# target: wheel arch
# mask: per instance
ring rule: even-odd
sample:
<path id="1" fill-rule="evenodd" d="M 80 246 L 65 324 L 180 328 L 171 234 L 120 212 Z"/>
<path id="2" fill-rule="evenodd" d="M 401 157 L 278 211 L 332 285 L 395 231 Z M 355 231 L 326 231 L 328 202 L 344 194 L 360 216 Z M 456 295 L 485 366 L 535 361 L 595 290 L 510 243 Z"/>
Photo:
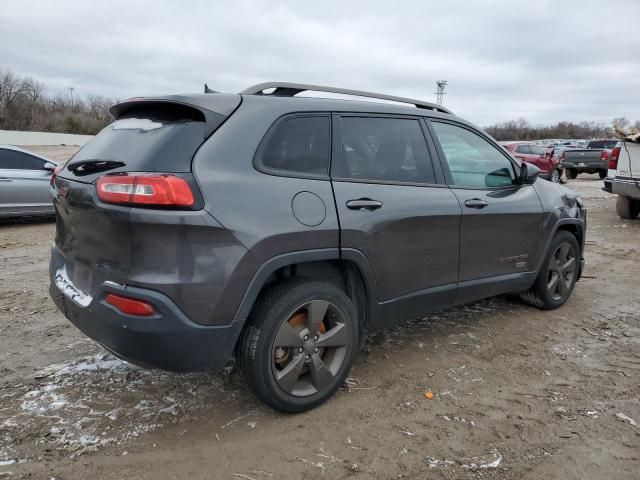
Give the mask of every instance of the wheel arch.
<path id="1" fill-rule="evenodd" d="M 552 241 L 553 239 L 559 231 L 566 231 L 572 234 L 576 239 L 580 248 L 580 255 L 582 259 L 584 253 L 585 231 L 585 227 L 584 222 L 576 218 L 566 218 L 558 221 L 554 227 L 551 233 L 547 238 L 544 250 L 537 267 L 536 271 L 539 272 L 546 257 Z M 579 279 L 582 273 L 581 269 L 579 270 L 578 279 Z"/>
<path id="2" fill-rule="evenodd" d="M 371 267 L 365 256 L 358 250 L 348 249 L 328 248 L 293 252 L 276 256 L 262 264 L 251 280 L 237 309 L 235 317 L 235 321 L 245 322 L 261 292 L 274 283 L 297 276 L 317 280 L 329 281 L 344 289 L 356 306 L 360 314 L 361 327 L 365 332 L 369 325 L 377 325 L 380 314 L 377 299 L 377 288 Z"/>

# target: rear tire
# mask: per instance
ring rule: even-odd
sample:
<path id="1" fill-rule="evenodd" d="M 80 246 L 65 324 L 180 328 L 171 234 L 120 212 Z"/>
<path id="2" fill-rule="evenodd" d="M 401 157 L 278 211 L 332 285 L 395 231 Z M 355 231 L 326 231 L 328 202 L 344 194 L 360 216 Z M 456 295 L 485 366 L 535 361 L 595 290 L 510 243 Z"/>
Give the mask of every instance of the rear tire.
<path id="1" fill-rule="evenodd" d="M 253 309 L 239 342 L 236 357 L 245 382 L 260 400 L 275 410 L 288 413 L 298 413 L 314 408 L 329 399 L 344 382 L 351 368 L 357 352 L 359 341 L 359 322 L 356 308 L 347 295 L 335 285 L 327 282 L 298 279 L 292 279 L 269 288 L 261 295 Z"/>
<path id="2" fill-rule="evenodd" d="M 550 172 L 549 176 L 549 180 L 554 183 L 559 183 L 561 179 L 562 173 L 560 169 L 559 168 L 555 168 Z"/>
<path id="3" fill-rule="evenodd" d="M 640 213 L 640 200 L 633 199 L 625 195 L 618 195 L 616 206 L 616 211 L 619 217 L 626 219 L 635 219 Z"/>
<path id="4" fill-rule="evenodd" d="M 599 170 L 599 178 L 602 179 L 606 178 L 607 174 L 607 171 L 605 170 Z"/>
<path id="5" fill-rule="evenodd" d="M 567 177 L 570 179 L 576 179 L 578 175 L 578 173 L 576 169 L 567 169 L 566 172 Z"/>
<path id="6" fill-rule="evenodd" d="M 537 278 L 532 288 L 520 294 L 521 298 L 524 302 L 541 309 L 554 309 L 563 305 L 571 295 L 578 277 L 580 257 L 580 248 L 574 235 L 565 231 L 559 231 L 552 241 Z"/>

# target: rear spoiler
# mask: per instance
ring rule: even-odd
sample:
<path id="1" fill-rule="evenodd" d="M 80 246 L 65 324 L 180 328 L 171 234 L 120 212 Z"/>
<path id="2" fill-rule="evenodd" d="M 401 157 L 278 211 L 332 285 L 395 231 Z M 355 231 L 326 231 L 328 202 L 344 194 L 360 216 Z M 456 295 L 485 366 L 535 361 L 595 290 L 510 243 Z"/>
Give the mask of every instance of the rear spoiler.
<path id="1" fill-rule="evenodd" d="M 146 108 L 152 109 L 161 108 L 168 108 L 186 116 L 191 116 L 195 119 L 205 123 L 205 139 L 215 131 L 227 117 L 231 115 L 241 103 L 241 96 L 236 94 L 218 94 L 212 95 L 196 94 L 194 95 L 176 95 L 161 97 L 133 97 L 117 103 L 110 107 L 109 111 L 116 120 L 126 115 L 142 111 Z"/>

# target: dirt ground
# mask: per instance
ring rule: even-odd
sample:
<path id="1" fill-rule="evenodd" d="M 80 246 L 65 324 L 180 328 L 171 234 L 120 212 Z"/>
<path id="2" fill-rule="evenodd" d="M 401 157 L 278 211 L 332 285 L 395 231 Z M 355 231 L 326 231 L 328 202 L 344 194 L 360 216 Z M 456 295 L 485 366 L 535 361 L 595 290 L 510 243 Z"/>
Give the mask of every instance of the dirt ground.
<path id="1" fill-rule="evenodd" d="M 111 357 L 67 322 L 48 297 L 47 263 L 55 227 L 47 218 L 2 222 L 0 231 L 0 478 L 69 479 L 274 479 L 278 478 L 533 479 L 640 479 L 640 297 L 637 292 L 640 275 L 640 221 L 623 221 L 615 215 L 615 197 L 601 191 L 602 181 L 586 174 L 568 185 L 581 193 L 589 211 L 586 271 L 565 307 L 545 312 L 523 305 L 516 297 L 503 296 L 415 320 L 369 338 L 345 387 L 325 405 L 302 415 L 281 415 L 263 407 L 243 386 L 233 365 L 222 373 L 182 375 L 132 369 Z M 434 392 L 433 400 L 424 399 L 425 389 Z"/>

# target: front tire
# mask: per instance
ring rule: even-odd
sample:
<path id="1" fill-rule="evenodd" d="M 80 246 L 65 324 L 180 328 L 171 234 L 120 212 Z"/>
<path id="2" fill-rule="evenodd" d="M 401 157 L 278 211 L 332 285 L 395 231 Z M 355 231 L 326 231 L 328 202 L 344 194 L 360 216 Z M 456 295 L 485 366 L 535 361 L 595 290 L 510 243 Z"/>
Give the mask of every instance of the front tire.
<path id="1" fill-rule="evenodd" d="M 616 211 L 618 216 L 624 219 L 635 219 L 640 213 L 640 200 L 632 199 L 631 197 L 624 195 L 618 195 L 616 203 Z"/>
<path id="2" fill-rule="evenodd" d="M 578 277 L 580 257 L 580 248 L 574 235 L 565 231 L 559 231 L 552 241 L 538 276 L 532 288 L 525 292 L 521 293 L 522 300 L 531 305 L 541 309 L 554 309 L 563 305 L 571 295 Z"/>
<path id="3" fill-rule="evenodd" d="M 554 183 L 559 183 L 561 178 L 561 173 L 560 169 L 556 168 L 554 168 L 551 172 L 549 176 L 549 180 Z"/>
<path id="4" fill-rule="evenodd" d="M 344 382 L 351 368 L 356 355 L 359 342 L 359 322 L 356 308 L 347 295 L 339 288 L 331 283 L 301 279 L 292 279 L 269 288 L 259 298 L 249 318 L 240 340 L 237 352 L 237 359 L 245 382 L 261 401 L 276 410 L 288 413 L 298 413 L 314 408 L 329 399 Z"/>

